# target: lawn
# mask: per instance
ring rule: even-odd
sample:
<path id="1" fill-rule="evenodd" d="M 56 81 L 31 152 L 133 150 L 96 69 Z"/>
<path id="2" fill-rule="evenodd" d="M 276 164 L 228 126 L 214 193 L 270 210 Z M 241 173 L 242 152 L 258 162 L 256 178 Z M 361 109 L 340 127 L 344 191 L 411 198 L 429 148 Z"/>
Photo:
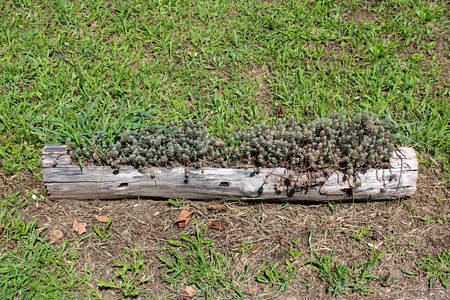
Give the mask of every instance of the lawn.
<path id="1" fill-rule="evenodd" d="M 0 235 L 0 293 L 3 299 L 63 299 L 136 297 L 140 299 L 177 299 L 184 297 L 215 299 L 322 298 L 340 294 L 347 298 L 415 298 L 445 299 L 450 275 L 450 4 L 446 1 L 389 0 L 385 1 L 121 1 L 23 1 L 8 0 L 0 2 Z M 290 204 L 192 201 L 188 199 L 99 201 L 51 201 L 47 199 L 40 168 L 42 147 L 47 144 L 63 144 L 69 138 L 85 143 L 98 133 L 120 135 L 124 130 L 150 125 L 164 126 L 174 121 L 201 121 L 216 139 L 227 139 L 232 131 L 247 128 L 252 122 L 273 124 L 279 115 L 305 122 L 343 110 L 356 113 L 369 110 L 392 123 L 401 136 L 401 144 L 414 147 L 419 155 L 419 181 L 417 195 L 407 200 L 346 204 L 332 203 L 310 206 Z M 192 221 L 182 230 L 172 224 L 187 203 L 195 210 Z M 79 236 L 72 228 L 75 219 L 86 224 L 86 233 Z M 227 225 L 226 230 L 207 229 L 215 220 Z M 109 216 L 111 221 L 105 224 L 99 216 Z"/>

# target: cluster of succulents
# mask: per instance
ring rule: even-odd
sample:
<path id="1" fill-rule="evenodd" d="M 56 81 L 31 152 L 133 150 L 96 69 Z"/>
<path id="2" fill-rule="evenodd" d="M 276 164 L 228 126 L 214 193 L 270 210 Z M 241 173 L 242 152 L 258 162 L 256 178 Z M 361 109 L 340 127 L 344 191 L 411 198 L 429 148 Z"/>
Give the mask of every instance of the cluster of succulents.
<path id="1" fill-rule="evenodd" d="M 138 132 L 126 131 L 111 143 L 106 142 L 106 137 L 99 135 L 93 138 L 91 147 L 73 149 L 76 155 L 86 157 L 117 167 L 123 165 L 166 167 L 179 166 L 189 166 L 196 167 L 224 165 L 231 167 L 235 166 L 250 165 L 258 167 L 289 167 L 301 172 L 306 170 L 317 171 L 333 168 L 343 170 L 350 174 L 356 169 L 360 170 L 372 167 L 381 167 L 391 156 L 396 143 L 396 136 L 388 123 L 367 111 L 353 115 L 344 112 L 334 113 L 328 118 L 317 119 L 307 124 L 302 124 L 292 119 L 278 119 L 273 126 L 254 123 L 247 129 L 234 132 L 228 141 L 221 141 L 211 138 L 201 123 L 188 120 L 181 123 L 176 123 L 166 128 L 152 128 L 142 129 Z M 69 146 L 76 148 L 69 140 Z"/>
<path id="2" fill-rule="evenodd" d="M 390 158 L 394 149 L 397 138 L 388 125 L 372 113 L 366 111 L 350 116 L 345 112 L 334 113 L 328 118 L 321 118 L 307 124 L 301 124 L 293 120 L 278 119 L 275 125 L 271 127 L 264 124 L 260 125 L 253 124 L 247 129 L 234 133 L 226 152 L 232 160 L 243 159 L 254 164 L 267 167 L 286 166 L 294 167 L 298 169 L 310 169 L 314 171 L 320 169 L 332 167 L 345 170 L 362 169 L 380 166 Z"/>
<path id="3" fill-rule="evenodd" d="M 214 150 L 211 144 L 214 140 L 210 138 L 207 130 L 203 128 L 201 123 L 190 120 L 186 120 L 180 125 L 176 123 L 167 128 L 154 128 L 142 129 L 137 132 L 127 131 L 122 135 L 118 139 L 115 143 L 110 144 L 108 148 L 102 150 L 106 155 L 107 162 L 113 166 L 127 165 L 142 166 L 158 166 L 162 167 L 180 165 L 198 167 L 204 166 L 204 160 L 208 158 Z"/>

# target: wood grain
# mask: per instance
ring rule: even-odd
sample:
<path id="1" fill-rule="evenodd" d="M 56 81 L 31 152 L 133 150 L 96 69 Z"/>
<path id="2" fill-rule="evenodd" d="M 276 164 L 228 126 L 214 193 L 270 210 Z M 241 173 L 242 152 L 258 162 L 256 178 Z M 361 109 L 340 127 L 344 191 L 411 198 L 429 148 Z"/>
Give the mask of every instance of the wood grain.
<path id="1" fill-rule="evenodd" d="M 416 153 L 413 148 L 403 147 L 395 150 L 390 161 L 390 169 L 383 169 L 379 170 L 371 169 L 364 173 L 359 173 L 350 178 L 341 172 L 333 172 L 324 184 L 320 184 L 299 190 L 279 193 L 275 191 L 275 183 L 286 174 L 285 168 L 261 168 L 257 174 L 251 169 L 236 169 L 216 168 L 190 169 L 190 178 L 185 177 L 185 168 L 149 168 L 144 173 L 133 167 L 128 166 L 117 169 L 107 166 L 90 166 L 81 168 L 77 164 L 72 164 L 66 146 L 52 146 L 44 146 L 42 154 L 44 183 L 47 187 L 50 199 L 75 199 L 79 200 L 98 199 L 114 199 L 143 198 L 158 199 L 181 198 L 205 200 L 224 199 L 229 199 L 311 203 L 318 203 L 330 201 L 345 202 L 353 201 L 358 202 L 370 200 L 390 200 L 410 197 L 415 193 L 418 174 L 418 165 Z M 264 180 L 268 174 L 269 183 L 264 185 Z"/>

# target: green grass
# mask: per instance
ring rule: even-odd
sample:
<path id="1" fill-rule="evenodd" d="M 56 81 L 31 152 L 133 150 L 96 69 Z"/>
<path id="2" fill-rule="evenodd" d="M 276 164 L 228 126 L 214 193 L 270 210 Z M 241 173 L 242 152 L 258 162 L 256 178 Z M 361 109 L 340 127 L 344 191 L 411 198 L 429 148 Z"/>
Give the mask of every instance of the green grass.
<path id="1" fill-rule="evenodd" d="M 212 240 L 206 240 L 205 235 L 208 228 L 201 230 L 198 225 L 194 236 L 181 235 L 181 241 L 169 240 L 168 246 L 158 256 L 163 266 L 167 269 L 163 279 L 173 286 L 174 292 L 178 292 L 187 285 L 193 287 L 206 299 L 217 299 L 223 297 L 226 299 L 230 297 L 235 298 L 243 299 L 245 292 L 243 285 L 248 275 L 244 274 L 233 274 L 233 259 L 228 255 L 217 252 L 213 249 L 214 244 Z"/>
<path id="2" fill-rule="evenodd" d="M 30 172 L 40 181 L 40 153 L 44 144 L 65 142 L 67 136 L 86 144 L 94 133 L 106 132 L 112 140 L 125 129 L 165 123 L 175 120 L 191 119 L 204 121 L 216 137 L 228 135 L 230 129 L 246 127 L 252 121 L 273 123 L 278 106 L 284 106 L 286 116 L 293 116 L 301 121 L 319 116 L 324 117 L 333 110 L 361 111 L 367 109 L 393 120 L 402 134 L 404 144 L 413 146 L 423 154 L 421 161 L 443 167 L 448 179 L 450 172 L 450 97 L 448 37 L 450 33 L 450 14 L 445 1 L 401 0 L 371 2 L 343 0 L 266 2 L 262 1 L 181 1 L 173 0 L 151 1 L 54 1 L 50 4 L 44 1 L 8 0 L 0 3 L 0 169 L 9 175 Z M 68 295 L 73 291 L 72 270 L 62 264 L 63 250 L 49 245 L 39 237 L 40 228 L 23 222 L 15 215 L 8 215 L 10 224 L 2 229 L 17 239 L 15 248 L 2 247 L 0 282 L 9 295 Z M 32 285 L 36 278 L 46 280 L 49 287 Z M 6 282 L 7 276 L 16 276 L 14 280 Z M 24 264 L 25 259 L 31 259 L 33 264 Z"/>
<path id="3" fill-rule="evenodd" d="M 215 135 L 227 134 L 230 128 L 246 126 L 251 120 L 270 121 L 274 119 L 277 106 L 283 103 L 286 113 L 301 120 L 309 118 L 306 109 L 321 117 L 333 110 L 349 109 L 356 111 L 370 109 L 383 116 L 389 115 L 396 121 L 404 136 L 404 142 L 432 156 L 448 166 L 449 146 L 449 81 L 445 73 L 448 63 L 439 49 L 450 30 L 449 13 L 444 4 L 427 2 L 394 0 L 367 7 L 360 1 L 286 2 L 275 4 L 252 1 L 241 3 L 198 1 L 164 1 L 145 3 L 138 1 L 118 2 L 113 5 L 96 1 L 81 1 L 78 9 L 71 2 L 57 1 L 48 7 L 44 2 L 8 1 L 3 4 L 4 10 L 0 27 L 3 33 L 0 38 L 1 76 L 2 95 L 0 105 L 2 150 L 0 154 L 3 171 L 35 170 L 39 164 L 39 151 L 44 143 L 65 142 L 64 136 L 89 134 L 105 130 L 113 134 L 130 126 L 123 119 L 139 111 L 146 112 L 152 109 L 157 121 L 164 123 L 176 119 L 204 120 Z M 366 12 L 361 21 L 353 18 L 362 9 Z"/>
<path id="4" fill-rule="evenodd" d="M 128 262 L 114 261 L 115 266 L 121 268 L 117 270 L 118 275 L 117 278 L 112 278 L 112 281 L 108 281 L 100 280 L 97 285 L 102 288 L 107 288 L 119 290 L 124 297 L 136 297 L 142 294 L 141 285 L 149 280 L 146 276 L 141 273 L 145 273 L 145 262 L 142 258 L 141 253 L 139 249 L 134 251 L 130 251 L 125 255 L 128 260 Z"/>
<path id="5" fill-rule="evenodd" d="M 450 252 L 444 251 L 437 255 L 430 255 L 426 258 L 422 258 L 420 265 L 429 277 L 429 288 L 432 289 L 435 281 L 439 281 L 445 288 L 449 288 L 450 270 Z"/>
<path id="6" fill-rule="evenodd" d="M 375 274 L 375 269 L 378 263 L 386 251 L 379 251 L 374 247 L 367 255 L 367 259 L 359 263 L 349 265 L 339 263 L 333 252 L 327 255 L 323 254 L 316 250 L 311 241 L 315 229 L 309 233 L 308 241 L 311 253 L 315 259 L 306 262 L 317 270 L 318 275 L 327 285 L 327 292 L 336 296 L 344 294 L 357 292 L 362 296 L 369 295 L 375 291 L 370 283 L 379 278 Z M 362 238 L 357 239 L 354 235 L 353 237 L 359 241 Z M 361 232 L 367 232 L 364 228 Z"/>
<path id="7" fill-rule="evenodd" d="M 262 295 L 271 297 L 268 299 L 277 298 L 280 294 L 280 293 L 287 290 L 289 286 L 293 281 L 296 275 L 299 271 L 292 263 L 287 260 L 283 263 L 277 262 L 273 264 L 267 263 L 264 262 L 260 267 L 259 271 L 256 275 L 256 281 L 262 283 L 267 285 L 265 286 L 273 286 L 277 288 L 277 290 L 273 292 L 266 292 Z"/>
<path id="8" fill-rule="evenodd" d="M 316 259 L 308 261 L 308 263 L 314 266 L 322 280 L 328 284 L 327 290 L 334 295 L 347 294 L 345 293 L 357 292 L 361 295 L 367 295 L 374 292 L 370 282 L 378 278 L 374 273 L 374 269 L 384 253 L 373 250 L 368 256 L 367 260 L 358 264 L 351 265 L 341 264 L 334 261 L 335 259 L 333 254 L 325 255 L 315 252 Z"/>
<path id="9" fill-rule="evenodd" d="M 22 221 L 20 216 L 13 206 L 24 200 L 17 194 L 10 197 L 4 197 L 0 209 L 0 224 L 2 224 L 0 245 L 0 294 L 2 299 L 73 299 L 82 296 L 87 297 L 87 290 L 84 284 L 89 278 L 89 270 L 78 271 L 74 262 L 77 256 L 76 247 L 65 241 L 60 247 L 54 247 L 45 239 L 40 236 L 44 228 L 38 228 L 34 222 L 29 223 Z"/>

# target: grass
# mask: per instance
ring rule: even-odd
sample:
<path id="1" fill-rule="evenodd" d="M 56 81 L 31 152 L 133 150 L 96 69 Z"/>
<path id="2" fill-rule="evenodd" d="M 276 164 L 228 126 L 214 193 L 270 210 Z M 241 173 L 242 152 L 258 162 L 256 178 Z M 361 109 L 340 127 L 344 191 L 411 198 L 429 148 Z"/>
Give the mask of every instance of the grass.
<path id="1" fill-rule="evenodd" d="M 350 265 L 344 264 L 337 262 L 334 253 L 326 255 L 319 252 L 312 243 L 312 237 L 315 229 L 309 233 L 308 241 L 311 252 L 315 258 L 306 262 L 313 266 L 322 280 L 327 283 L 327 292 L 336 296 L 343 294 L 356 292 L 363 296 L 369 295 L 374 292 L 370 282 L 378 278 L 375 274 L 375 269 L 378 263 L 381 259 L 385 251 L 379 251 L 374 247 L 367 255 L 367 259 L 361 262 Z M 363 234 L 359 233 L 362 235 L 357 237 L 353 236 L 359 242 Z M 368 232 L 365 227 L 361 232 L 367 233 Z"/>
<path id="2" fill-rule="evenodd" d="M 443 169 L 448 182 L 450 174 L 450 97 L 448 37 L 450 33 L 450 11 L 445 1 L 391 0 L 373 3 L 364 1 L 284 1 L 280 2 L 248 1 L 188 1 L 166 0 L 144 3 L 140 1 L 55 1 L 50 5 L 44 1 L 8 0 L 0 4 L 0 171 L 12 177 L 30 173 L 35 181 L 41 181 L 40 165 L 42 145 L 53 143 L 64 143 L 67 137 L 86 145 L 94 134 L 105 133 L 113 140 L 122 130 L 186 119 L 202 120 L 216 137 L 227 136 L 230 129 L 245 127 L 252 121 L 273 123 L 278 108 L 283 104 L 285 116 L 292 116 L 302 121 L 343 109 L 357 112 L 368 109 L 393 120 L 403 137 L 403 143 L 417 148 L 424 164 Z M 82 285 L 87 275 L 76 276 L 76 259 L 65 258 L 72 245 L 53 246 L 39 236 L 43 228 L 23 221 L 11 208 L 21 211 L 20 189 L 2 199 L 2 221 L 1 288 L 5 297 L 72 297 L 76 287 Z M 207 268 L 226 267 L 231 257 L 211 251 L 210 243 L 192 249 L 193 263 L 203 253 L 213 257 Z M 340 265 L 330 260 L 330 272 L 321 276 L 332 282 L 342 272 L 360 276 L 365 267 Z M 446 276 L 430 258 L 422 261 L 433 282 Z M 232 282 L 218 278 L 212 283 L 222 289 L 235 289 Z M 332 290 L 340 293 L 349 288 L 345 281 L 342 286 L 337 283 Z M 315 266 L 326 264 L 326 257 L 318 255 Z M 197 286 L 204 295 L 212 292 L 205 287 Z M 194 245 L 198 240 L 185 240 L 183 245 Z M 354 239 L 363 239 L 367 232 L 361 231 Z M 38 279 L 47 284 L 38 286 Z"/>
<path id="3" fill-rule="evenodd" d="M 405 142 L 431 155 L 440 162 L 448 164 L 449 140 L 442 138 L 449 134 L 448 104 L 448 76 L 444 76 L 447 63 L 440 54 L 444 36 L 433 32 L 449 32 L 448 13 L 443 4 L 425 2 L 389 1 L 374 7 L 365 7 L 363 2 L 309 2 L 272 4 L 253 1 L 242 3 L 211 3 L 207 1 L 142 3 L 135 1 L 113 5 L 88 1 L 81 2 L 76 15 L 73 3 L 59 2 L 49 8 L 43 3 L 30 6 L 27 2 L 9 1 L 4 4 L 6 13 L 0 26 L 5 34 L 1 39 L 2 74 L 0 83 L 4 86 L 1 107 L 3 140 L 2 169 L 9 172 L 36 168 L 41 144 L 64 141 L 67 136 L 92 134 L 101 130 L 116 134 L 138 120 L 127 118 L 139 111 L 153 111 L 159 122 L 181 119 L 204 120 L 215 135 L 227 134 L 228 129 L 246 125 L 251 121 L 273 121 L 277 107 L 283 103 L 286 113 L 301 120 L 309 117 L 306 110 L 323 117 L 333 110 L 349 109 L 357 111 L 371 109 L 383 116 L 390 115 L 398 124 L 405 137 Z M 368 12 L 361 20 L 355 19 L 359 8 Z M 379 14 L 384 17 L 375 22 Z"/>
<path id="4" fill-rule="evenodd" d="M 278 287 L 276 291 L 272 292 L 265 292 L 261 295 L 268 296 L 271 298 L 275 298 L 279 296 L 281 292 L 286 291 L 291 283 L 294 281 L 295 275 L 300 271 L 287 260 L 283 263 L 277 262 L 273 264 L 268 263 L 268 264 L 265 263 L 261 266 L 259 271 L 256 276 L 256 281 L 265 284 L 269 286 L 273 286 Z"/>
<path id="5" fill-rule="evenodd" d="M 378 278 L 374 273 L 374 269 L 384 253 L 373 250 L 368 256 L 367 260 L 362 262 L 362 263 L 351 265 L 336 263 L 333 254 L 329 255 L 323 255 L 319 253 L 315 252 L 316 259 L 308 261 L 318 271 L 319 275 L 328 285 L 328 292 L 336 296 L 339 295 L 348 293 L 357 292 L 361 295 L 367 295 L 374 292 L 373 288 L 371 287 L 370 282 Z"/>
<path id="6" fill-rule="evenodd" d="M 449 288 L 450 270 L 450 252 L 446 251 L 442 252 L 436 256 L 434 255 L 430 255 L 427 257 L 422 259 L 420 263 L 421 266 L 426 272 L 429 277 L 429 286 L 432 290 L 435 281 L 439 281 L 445 288 Z"/>
<path id="7" fill-rule="evenodd" d="M 164 276 L 165 280 L 173 286 L 176 292 L 187 285 L 193 287 L 206 299 L 213 299 L 230 297 L 243 299 L 245 292 L 241 282 L 245 280 L 246 274 L 233 274 L 232 259 L 229 255 L 216 252 L 213 248 L 214 244 L 212 240 L 206 240 L 205 236 L 207 229 L 201 230 L 198 225 L 194 236 L 181 235 L 182 241 L 169 240 L 169 244 L 165 251 L 157 255 L 168 272 Z"/>
<path id="8" fill-rule="evenodd" d="M 36 223 L 24 222 L 17 211 L 12 207 L 23 201 L 19 194 L 14 195 L 3 199 L 0 209 L 1 238 L 0 271 L 0 294 L 3 299 L 29 299 L 33 298 L 58 299 L 71 299 L 78 295 L 89 296 L 85 285 L 90 275 L 88 270 L 77 270 L 74 261 L 77 257 L 76 246 L 72 245 L 67 241 L 58 248 L 51 246 L 47 240 L 40 237 L 41 233 L 47 228 L 37 228 Z"/>
<path id="9" fill-rule="evenodd" d="M 126 255 L 129 261 L 125 262 L 118 261 L 114 261 L 116 267 L 120 267 L 117 272 L 118 274 L 117 278 L 113 278 L 112 281 L 108 281 L 100 280 L 97 285 L 101 288 L 107 288 L 119 290 L 123 295 L 125 297 L 136 297 L 141 294 L 141 285 L 149 280 L 146 276 L 141 273 L 145 273 L 145 262 L 142 258 L 141 253 L 139 249 L 133 251 L 129 251 Z"/>

